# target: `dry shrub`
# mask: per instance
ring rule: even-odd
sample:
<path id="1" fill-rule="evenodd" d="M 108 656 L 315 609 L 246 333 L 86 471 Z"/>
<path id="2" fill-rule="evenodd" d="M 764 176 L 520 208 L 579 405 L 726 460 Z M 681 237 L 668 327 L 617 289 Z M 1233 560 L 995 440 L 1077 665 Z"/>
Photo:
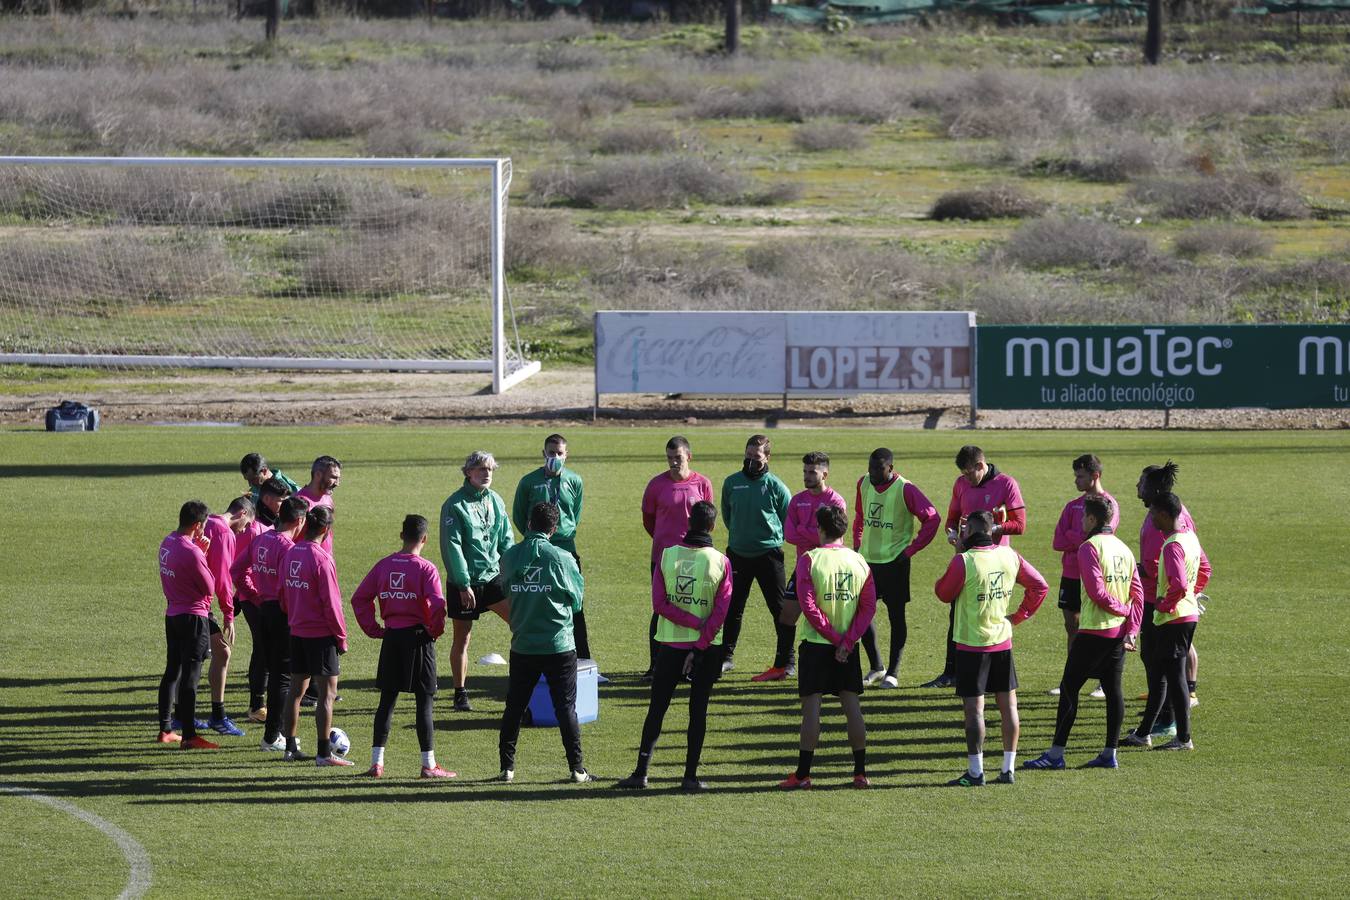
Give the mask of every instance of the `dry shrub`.
<path id="1" fill-rule="evenodd" d="M 687 113 L 697 118 L 760 118 L 801 122 L 824 116 L 866 123 L 879 123 L 893 120 L 912 112 L 909 85 L 897 72 L 882 67 L 837 59 L 814 59 L 792 64 L 756 64 L 746 82 L 732 87 L 720 85 L 706 88 L 691 105 Z"/>
<path id="2" fill-rule="evenodd" d="M 341 294 L 372 296 L 408 293 L 448 293 L 484 287 L 489 242 L 448 244 L 444 232 L 432 229 L 404 228 L 386 232 L 359 232 L 338 240 L 311 241 L 302 259 L 297 291 L 306 296 Z"/>
<path id="3" fill-rule="evenodd" d="M 1052 217 L 1032 221 L 1020 226 L 1001 249 L 1002 258 L 1010 262 L 1033 269 L 1068 267 L 1087 267 L 1106 269 L 1123 266 L 1138 266 L 1151 258 L 1150 245 L 1145 238 L 1131 234 L 1116 226 L 1094 219 Z"/>
<path id="4" fill-rule="evenodd" d="M 800 149 L 809 152 L 818 152 L 834 150 L 858 150 L 867 145 L 867 131 L 852 124 L 833 122 L 818 122 L 805 124 L 795 129 L 792 136 L 793 143 Z"/>
<path id="5" fill-rule="evenodd" d="M 1250 258 L 1268 255 L 1274 244 L 1269 237 L 1254 229 L 1227 225 L 1193 227 L 1177 235 L 1174 241 L 1174 250 L 1178 256 L 1193 258 L 1203 256 L 1221 256 L 1235 258 Z"/>
<path id="6" fill-rule="evenodd" d="M 1092 181 L 1109 182 L 1123 182 L 1135 177 L 1155 174 L 1179 166 L 1184 157 L 1182 139 L 1174 136 L 1163 137 L 1120 131 L 1105 131 L 1077 137 L 1065 148 L 1043 149 L 1028 153 L 1017 148 L 1005 150 L 1005 155 L 1013 158 L 1024 157 L 1020 167 L 1030 174 L 1057 176 L 1065 175 Z"/>
<path id="7" fill-rule="evenodd" d="M 530 201 L 542 205 L 562 205 L 586 208 L 642 210 L 682 207 L 693 203 L 765 205 L 792 199 L 797 190 L 794 186 L 774 185 L 762 188 L 742 174 L 722 169 L 699 157 L 685 155 L 624 157 L 604 161 L 588 172 L 565 167 L 539 169 L 531 178 L 529 194 Z"/>
<path id="8" fill-rule="evenodd" d="M 570 72 L 600 68 L 606 64 L 605 55 L 599 49 L 565 44 L 548 44 L 536 50 L 535 65 L 540 71 L 553 73 Z"/>
<path id="9" fill-rule="evenodd" d="M 599 262 L 599 249 L 596 243 L 578 234 L 565 214 L 553 211 L 522 210 L 511 213 L 507 220 L 505 258 L 508 274 L 514 278 L 531 279 L 588 271 Z"/>
<path id="10" fill-rule="evenodd" d="M 52 303 L 66 304 L 72 314 L 96 313 L 100 310 L 154 303 L 164 304 L 237 294 L 244 280 L 242 270 L 229 256 L 220 240 L 202 235 L 169 237 L 128 234 L 82 234 L 62 239 L 16 237 L 0 241 L 0 253 L 6 260 L 7 277 L 0 280 L 0 301 L 52 311 Z"/>
<path id="11" fill-rule="evenodd" d="M 1277 172 L 1260 172 L 1234 175 L 1191 178 L 1155 178 L 1136 181 L 1129 190 L 1130 199 L 1156 208 L 1157 214 L 1163 218 L 1198 219 L 1244 216 L 1269 221 L 1306 218 L 1310 209 L 1284 175 Z"/>
<path id="12" fill-rule="evenodd" d="M 1047 203 L 1026 195 L 1011 185 L 992 185 L 985 187 L 953 191 L 941 195 L 930 210 L 930 218 L 937 220 L 961 219 L 975 221 L 1004 218 L 1022 218 L 1040 215 L 1047 209 Z"/>
<path id="13" fill-rule="evenodd" d="M 597 153 L 608 155 L 626 155 L 664 153 L 676 150 L 679 146 L 680 140 L 673 131 L 665 127 L 644 124 L 611 127 L 601 132 L 596 139 L 595 148 Z"/>

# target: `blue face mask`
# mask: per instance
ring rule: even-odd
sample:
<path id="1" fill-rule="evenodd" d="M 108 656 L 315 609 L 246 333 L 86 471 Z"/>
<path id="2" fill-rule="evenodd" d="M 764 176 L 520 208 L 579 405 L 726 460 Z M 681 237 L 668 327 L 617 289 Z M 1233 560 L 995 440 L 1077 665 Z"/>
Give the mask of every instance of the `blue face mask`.
<path id="1" fill-rule="evenodd" d="M 545 458 L 544 467 L 549 474 L 554 475 L 560 474 L 564 466 L 564 458 L 556 456 L 550 456 Z"/>

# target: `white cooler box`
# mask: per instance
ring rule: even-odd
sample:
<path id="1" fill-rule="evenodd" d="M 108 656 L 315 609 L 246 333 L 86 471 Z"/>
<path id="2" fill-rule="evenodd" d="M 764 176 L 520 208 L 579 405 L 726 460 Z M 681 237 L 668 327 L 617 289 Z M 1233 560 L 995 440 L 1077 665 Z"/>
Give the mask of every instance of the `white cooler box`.
<path id="1" fill-rule="evenodd" d="M 578 658 L 577 665 L 576 712 L 579 723 L 588 723 L 598 720 L 598 667 L 594 660 Z M 546 681 L 542 675 L 532 694 L 525 723 L 535 726 L 554 726 L 558 724 Z"/>

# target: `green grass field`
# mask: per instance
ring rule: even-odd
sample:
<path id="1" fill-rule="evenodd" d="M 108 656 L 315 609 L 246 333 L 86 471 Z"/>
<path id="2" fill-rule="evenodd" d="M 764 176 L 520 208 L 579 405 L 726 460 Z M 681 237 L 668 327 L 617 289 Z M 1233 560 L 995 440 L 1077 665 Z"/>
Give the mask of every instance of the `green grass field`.
<path id="1" fill-rule="evenodd" d="M 151 744 L 164 639 L 154 549 L 189 496 L 220 508 L 241 485 L 235 464 L 243 453 L 258 449 L 295 477 L 321 452 L 344 460 L 335 552 L 344 591 L 393 548 L 404 513 L 432 515 L 461 479 L 453 462 L 479 446 L 494 449 L 503 465 L 496 487 L 509 499 L 517 479 L 536 464 L 543 432 L 518 429 L 112 429 L 89 437 L 0 432 L 0 697 L 0 786 L 26 788 L 69 802 L 124 829 L 149 852 L 153 895 L 680 895 L 1344 895 L 1350 834 L 1344 807 L 1350 745 L 1337 708 L 1350 686 L 1341 611 L 1348 571 L 1337 533 L 1350 499 L 1342 471 L 1350 443 L 1343 433 L 994 433 L 973 435 L 993 461 L 1020 479 L 1029 507 L 1029 533 L 1014 543 L 1053 583 L 1060 570 L 1049 540 L 1061 507 L 1073 494 L 1069 459 L 1090 450 L 1106 461 L 1106 487 L 1125 502 L 1121 533 L 1133 545 L 1142 514 L 1132 488 L 1141 465 L 1173 457 L 1183 464 L 1178 491 L 1194 514 L 1214 568 L 1210 609 L 1197 631 L 1202 663 L 1193 755 L 1122 751 L 1119 771 L 1025 773 L 1015 786 L 962 791 L 937 787 L 965 764 L 958 703 L 950 693 L 915 688 L 939 670 L 946 615 L 930 589 L 949 557 L 944 544 L 916 558 L 909 642 L 898 691 L 866 693 L 873 792 L 845 790 L 850 760 L 838 710 L 828 712 L 811 794 L 780 795 L 773 786 L 795 763 L 798 710 L 794 684 L 752 685 L 748 677 L 769 661 L 772 631 L 757 592 L 750 598 L 737 668 L 714 691 L 702 772 L 716 791 L 693 799 L 671 792 L 683 767 L 684 694 L 671 709 L 646 795 L 621 795 L 609 786 L 631 770 L 645 708 L 646 542 L 636 507 L 645 481 L 662 469 L 665 431 L 581 428 L 570 433 L 573 466 L 586 479 L 587 501 L 580 537 L 594 650 L 613 682 L 602 689 L 600 721 L 582 727 L 588 767 L 602 778 L 597 786 L 570 786 L 556 729 L 528 729 L 521 738 L 516 785 L 492 786 L 504 670 L 473 666 L 476 713 L 451 714 L 447 690 L 437 713 L 437 759 L 461 774 L 452 784 L 419 783 L 410 697 L 397 710 L 385 782 L 283 764 L 257 750 L 257 730 L 213 753 L 182 753 Z M 129 866 L 112 840 L 65 811 L 0 792 L 0 896 L 112 896 L 124 888 Z M 848 497 L 872 447 L 892 446 L 900 469 L 944 508 L 962 435 L 851 430 L 776 433 L 775 470 L 796 490 L 800 453 L 823 447 L 835 457 L 833 481 Z M 1016 633 L 1025 760 L 1048 745 L 1065 639 L 1053 600 Z M 377 649 L 348 615 L 353 636 L 335 722 L 351 734 L 358 764 L 369 753 Z M 737 467 L 745 432 L 693 430 L 695 467 L 718 483 Z M 1085 698 L 1069 750 L 1071 767 L 1101 748 L 1102 705 Z M 242 720 L 248 633 L 241 627 L 227 705 Z M 507 630 L 496 619 L 480 625 L 470 656 L 508 649 Z M 1142 667 L 1130 659 L 1126 696 L 1142 691 Z M 997 765 L 998 727 L 991 722 L 989 765 Z M 1141 705 L 1129 700 L 1127 726 Z"/>

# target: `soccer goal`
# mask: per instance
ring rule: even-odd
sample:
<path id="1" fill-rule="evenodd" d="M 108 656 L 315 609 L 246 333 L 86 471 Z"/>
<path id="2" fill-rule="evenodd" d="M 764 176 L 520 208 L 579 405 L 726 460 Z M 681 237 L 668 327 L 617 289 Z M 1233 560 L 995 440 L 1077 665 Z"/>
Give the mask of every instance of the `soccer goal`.
<path id="1" fill-rule="evenodd" d="M 493 392 L 502 392 L 540 369 L 524 357 L 505 280 L 505 217 L 512 165 L 510 159 L 191 158 L 0 157 L 0 362 L 61 365 L 491 372 Z"/>

